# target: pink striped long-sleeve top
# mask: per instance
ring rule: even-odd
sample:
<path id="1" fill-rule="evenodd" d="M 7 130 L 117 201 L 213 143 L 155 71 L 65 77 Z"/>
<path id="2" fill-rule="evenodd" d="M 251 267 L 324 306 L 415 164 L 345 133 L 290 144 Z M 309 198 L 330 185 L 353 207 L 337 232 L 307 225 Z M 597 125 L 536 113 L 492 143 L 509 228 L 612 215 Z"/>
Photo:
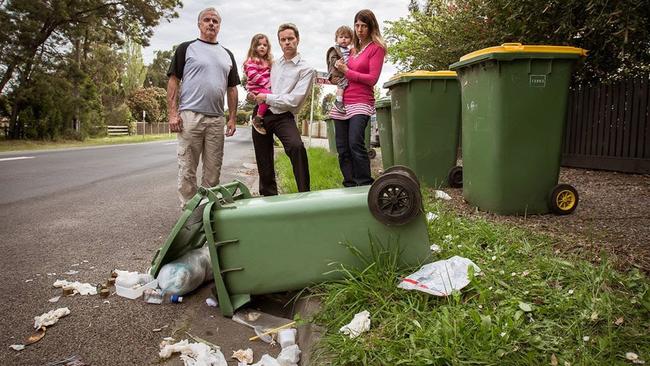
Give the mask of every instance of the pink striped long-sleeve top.
<path id="1" fill-rule="evenodd" d="M 260 60 L 249 58 L 244 64 L 244 70 L 246 74 L 247 78 L 246 89 L 250 92 L 259 92 L 263 89 L 270 90 L 271 86 L 270 71 L 270 67 L 267 63 Z"/>

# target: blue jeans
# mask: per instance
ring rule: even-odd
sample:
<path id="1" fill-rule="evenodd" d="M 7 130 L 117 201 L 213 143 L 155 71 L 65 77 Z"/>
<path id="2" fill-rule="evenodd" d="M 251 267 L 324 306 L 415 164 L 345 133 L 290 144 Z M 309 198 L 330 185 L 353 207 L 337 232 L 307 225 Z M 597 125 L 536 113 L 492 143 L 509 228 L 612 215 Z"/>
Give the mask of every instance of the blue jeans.
<path id="1" fill-rule="evenodd" d="M 365 131 L 370 118 L 368 115 L 355 115 L 347 120 L 334 120 L 335 126 L 336 144 L 340 169 L 343 176 L 343 186 L 348 187 L 367 185 L 372 184 L 374 180 L 371 176 L 370 168 L 370 164 L 367 147 L 365 145 Z"/>

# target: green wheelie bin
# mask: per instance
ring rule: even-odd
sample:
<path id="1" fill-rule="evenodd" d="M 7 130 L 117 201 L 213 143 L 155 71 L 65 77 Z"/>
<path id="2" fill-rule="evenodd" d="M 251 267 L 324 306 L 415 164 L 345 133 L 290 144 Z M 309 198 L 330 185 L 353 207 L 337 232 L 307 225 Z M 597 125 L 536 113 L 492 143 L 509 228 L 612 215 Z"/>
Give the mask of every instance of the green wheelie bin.
<path id="1" fill-rule="evenodd" d="M 384 97 L 377 100 L 375 104 L 378 128 L 383 169 L 386 169 L 393 165 L 394 165 L 393 154 L 392 127 L 391 104 L 391 97 Z"/>
<path id="2" fill-rule="evenodd" d="M 426 221 L 423 214 L 421 194 L 417 182 L 402 170 L 380 176 L 371 186 L 326 190 L 266 197 L 252 197 L 245 185 L 237 181 L 209 189 L 201 188 L 195 197 L 186 204 L 183 213 L 163 245 L 155 255 L 150 272 L 156 278 L 161 267 L 189 251 L 208 244 L 219 306 L 223 316 L 232 316 L 235 310 L 248 302 L 251 295 L 296 290 L 324 281 L 340 279 L 344 273 L 335 270 L 339 264 L 358 268 L 364 265 L 360 255 L 370 259 L 376 251 L 393 250 L 402 264 L 416 266 L 429 259 L 430 253 Z"/>
<path id="3" fill-rule="evenodd" d="M 393 155 L 395 164 L 410 167 L 421 181 L 432 187 L 450 186 L 455 187 L 462 187 L 462 169 L 456 166 L 460 127 L 460 89 L 455 71 L 415 71 L 395 75 L 382 86 L 390 89 L 391 99 Z"/>
<path id="4" fill-rule="evenodd" d="M 463 193 L 465 200 L 483 210 L 505 215 L 554 213 L 568 214 L 574 211 L 578 203 L 578 192 L 570 185 L 558 183 L 563 135 L 566 119 L 570 79 L 573 66 L 579 58 L 586 56 L 586 49 L 562 46 L 524 45 L 517 43 L 508 43 L 503 45 L 479 50 L 464 56 L 449 67 L 457 71 L 462 87 L 462 137 L 464 177 Z"/>
<path id="5" fill-rule="evenodd" d="M 329 151 L 333 154 L 337 154 L 335 134 L 335 127 L 334 120 L 330 118 L 326 119 L 327 127 L 327 132 Z M 376 156 L 376 151 L 372 148 L 370 143 L 371 133 L 371 125 L 369 121 L 365 131 L 365 144 L 368 151 L 368 155 L 370 159 L 374 159 Z"/>

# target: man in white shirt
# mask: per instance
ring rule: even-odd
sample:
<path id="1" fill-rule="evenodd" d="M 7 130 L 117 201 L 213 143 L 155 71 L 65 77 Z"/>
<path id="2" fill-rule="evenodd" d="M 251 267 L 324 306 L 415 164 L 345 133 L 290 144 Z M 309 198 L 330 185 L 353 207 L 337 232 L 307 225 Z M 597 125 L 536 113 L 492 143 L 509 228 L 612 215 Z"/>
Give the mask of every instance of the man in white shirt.
<path id="1" fill-rule="evenodd" d="M 262 135 L 253 130 L 253 141 L 257 164 L 260 177 L 259 188 L 260 194 L 264 196 L 278 195 L 275 175 L 273 138 L 274 134 L 279 138 L 291 162 L 298 189 L 302 193 L 310 190 L 310 180 L 307 154 L 295 121 L 295 117 L 304 103 L 307 95 L 311 88 L 315 71 L 307 63 L 297 51 L 299 40 L 299 31 L 295 25 L 287 23 L 280 25 L 278 32 L 278 39 L 284 55 L 273 64 L 271 71 L 271 93 L 253 96 L 257 104 L 264 102 L 270 106 L 264 117 L 264 125 L 267 131 L 267 135 Z"/>

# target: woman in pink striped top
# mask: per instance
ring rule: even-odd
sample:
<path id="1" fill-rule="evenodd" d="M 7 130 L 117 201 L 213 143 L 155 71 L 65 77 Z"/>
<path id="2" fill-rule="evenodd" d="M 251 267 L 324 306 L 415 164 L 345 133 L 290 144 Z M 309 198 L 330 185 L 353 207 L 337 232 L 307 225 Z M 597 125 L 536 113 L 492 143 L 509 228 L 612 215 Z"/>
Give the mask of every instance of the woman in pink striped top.
<path id="1" fill-rule="evenodd" d="M 244 71 L 247 77 L 246 90 L 250 93 L 256 95 L 260 93 L 267 94 L 271 93 L 270 71 L 272 64 L 272 58 L 269 41 L 266 35 L 262 34 L 257 34 L 252 37 L 250 48 L 247 55 L 247 59 L 244 64 Z M 259 134 L 266 135 L 266 130 L 263 124 L 263 117 L 268 108 L 267 103 L 260 103 L 258 107 L 256 115 L 252 118 L 252 125 Z"/>
<path id="2" fill-rule="evenodd" d="M 343 176 L 343 186 L 348 187 L 368 185 L 373 182 L 370 171 L 370 163 L 365 142 L 365 131 L 371 116 L 375 113 L 374 86 L 378 81 L 383 65 L 386 49 L 386 44 L 381 36 L 379 26 L 375 16 L 372 11 L 365 9 L 358 12 L 354 18 L 354 33 L 353 37 L 354 49 L 347 64 L 341 60 L 337 61 L 336 66 L 350 82 L 343 95 L 343 100 L 345 107 L 345 113 L 332 109 L 329 116 L 335 121 L 336 144 L 340 168 Z"/>

